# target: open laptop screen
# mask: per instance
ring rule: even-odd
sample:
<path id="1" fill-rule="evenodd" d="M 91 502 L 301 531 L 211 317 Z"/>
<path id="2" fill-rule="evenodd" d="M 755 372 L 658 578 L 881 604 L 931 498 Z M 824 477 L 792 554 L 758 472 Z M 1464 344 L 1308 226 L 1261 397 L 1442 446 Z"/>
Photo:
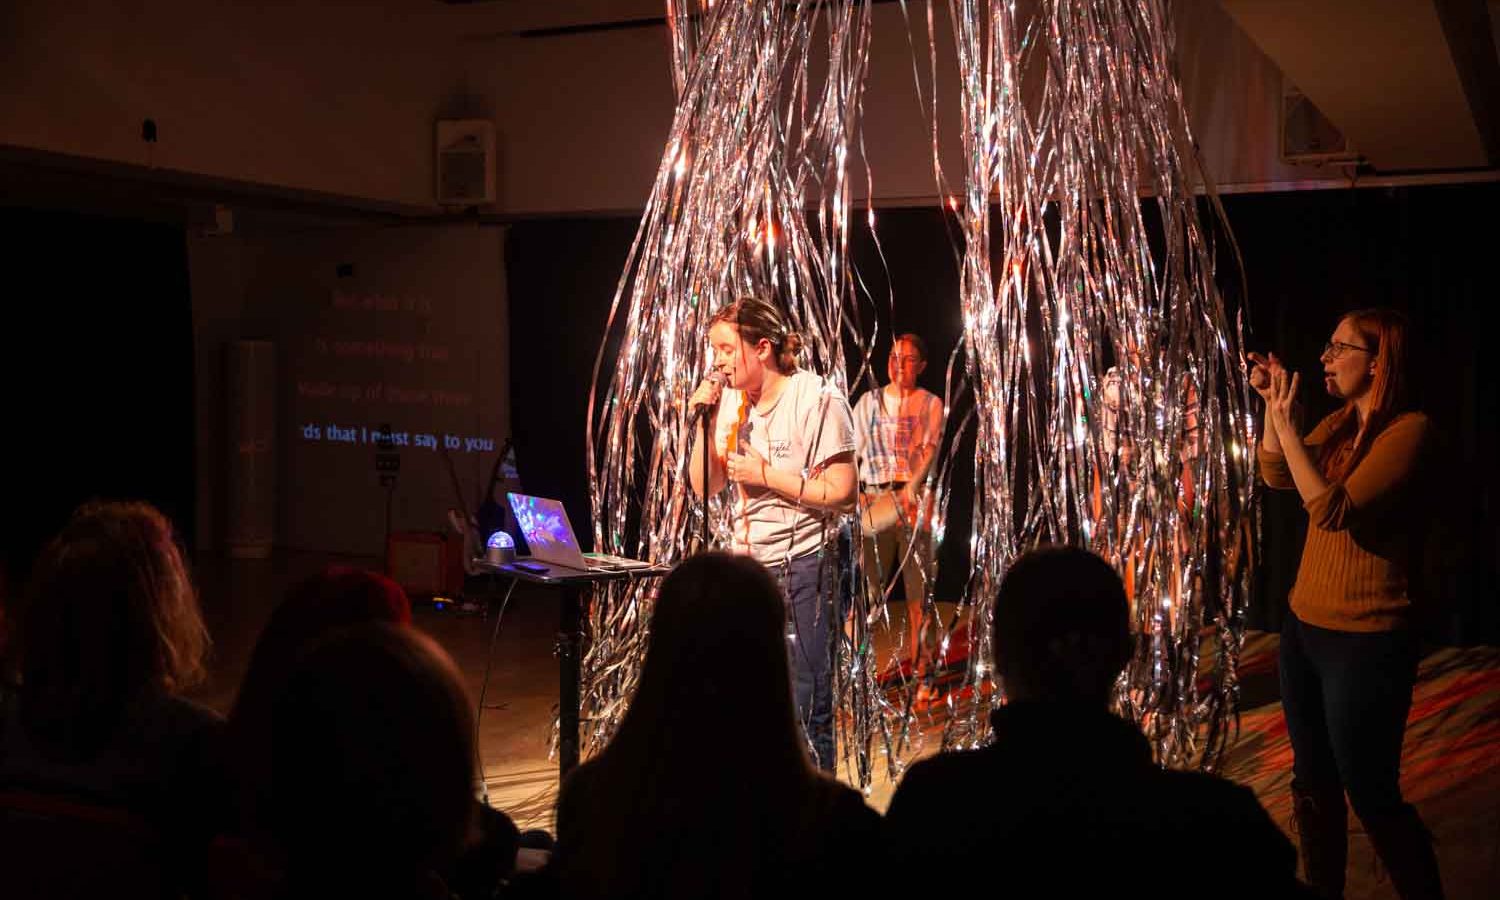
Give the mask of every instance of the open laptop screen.
<path id="1" fill-rule="evenodd" d="M 514 493 L 509 493 L 509 500 L 520 528 L 533 557 L 543 561 L 582 569 L 585 565 L 579 545 L 560 501 Z"/>

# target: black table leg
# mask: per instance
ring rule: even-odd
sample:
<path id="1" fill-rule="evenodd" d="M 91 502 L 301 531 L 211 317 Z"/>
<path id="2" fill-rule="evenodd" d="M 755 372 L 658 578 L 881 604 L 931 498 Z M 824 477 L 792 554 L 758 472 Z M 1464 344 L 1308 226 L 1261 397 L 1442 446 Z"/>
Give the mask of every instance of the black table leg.
<path id="1" fill-rule="evenodd" d="M 580 753 L 579 730 L 582 629 L 582 595 L 585 589 L 583 585 L 568 585 L 563 588 L 558 638 L 558 650 L 560 685 L 558 756 L 560 779 L 578 764 Z"/>

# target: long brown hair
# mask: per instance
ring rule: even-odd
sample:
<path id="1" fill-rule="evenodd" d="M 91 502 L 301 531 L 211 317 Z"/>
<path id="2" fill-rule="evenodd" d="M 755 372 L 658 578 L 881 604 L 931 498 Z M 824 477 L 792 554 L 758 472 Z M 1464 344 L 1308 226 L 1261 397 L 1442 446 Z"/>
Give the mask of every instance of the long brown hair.
<path id="1" fill-rule="evenodd" d="M 783 374 L 789 374 L 796 370 L 798 357 L 804 345 L 802 336 L 790 328 L 779 310 L 769 302 L 753 297 L 742 297 L 719 309 L 709 320 L 709 327 L 722 322 L 735 326 L 740 337 L 752 346 L 763 340 L 770 341 L 778 371 Z"/>
<path id="2" fill-rule="evenodd" d="M 768 841 L 792 833 L 795 817 L 816 775 L 798 728 L 787 660 L 785 600 L 769 571 L 748 557 L 712 551 L 685 560 L 663 581 L 652 618 L 649 645 L 634 699 L 611 743 L 579 773 L 593 775 L 584 789 L 570 779 L 559 807 L 559 845 L 569 848 L 561 867 L 565 894 L 588 896 L 600 891 L 618 896 L 702 896 L 719 893 L 717 885 L 749 883 L 749 875 L 767 854 Z M 579 790 L 587 790 L 587 816 L 567 816 Z M 675 854 L 669 861 L 660 854 L 668 846 Z"/>
<path id="3" fill-rule="evenodd" d="M 1408 318 L 1399 311 L 1383 308 L 1359 309 L 1345 314 L 1340 321 L 1349 321 L 1373 350 L 1374 375 L 1370 388 L 1370 399 L 1367 421 L 1360 423 L 1353 399 L 1345 403 L 1342 416 L 1335 430 L 1324 443 L 1318 459 L 1319 467 L 1327 479 L 1338 480 L 1348 475 L 1368 450 L 1375 437 L 1398 415 L 1408 410 L 1411 401 L 1409 375 L 1407 370 Z M 1339 464 L 1340 452 L 1351 440 L 1355 445 Z"/>
<path id="4" fill-rule="evenodd" d="M 88 754 L 117 724 L 127 704 L 142 697 L 175 694 L 202 680 L 210 641 L 188 569 L 167 517 L 145 502 L 91 502 L 80 507 L 40 556 L 18 617 L 21 714 L 30 734 L 58 753 Z"/>

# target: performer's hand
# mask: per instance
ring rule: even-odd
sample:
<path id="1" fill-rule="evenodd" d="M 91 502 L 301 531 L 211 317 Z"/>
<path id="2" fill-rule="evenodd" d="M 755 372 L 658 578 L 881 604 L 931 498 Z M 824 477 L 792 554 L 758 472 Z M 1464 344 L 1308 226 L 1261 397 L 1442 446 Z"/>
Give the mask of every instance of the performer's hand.
<path id="1" fill-rule="evenodd" d="M 1269 403 L 1271 398 L 1272 383 L 1275 373 L 1285 371 L 1283 365 L 1274 353 L 1264 355 L 1256 353 L 1248 353 L 1247 358 L 1252 364 L 1249 376 L 1251 387 L 1265 400 Z"/>
<path id="2" fill-rule="evenodd" d="M 923 517 L 923 510 L 922 501 L 925 494 L 925 482 L 915 481 L 908 483 L 901 491 L 898 498 L 907 525 L 912 528 L 918 528 L 920 521 Z"/>
<path id="3" fill-rule="evenodd" d="M 705 378 L 690 397 L 688 403 L 689 411 L 699 406 L 714 407 L 719 403 L 723 388 L 723 382 L 722 377 L 717 380 L 713 378 Z"/>
<path id="4" fill-rule="evenodd" d="M 767 476 L 768 461 L 747 443 L 742 443 L 739 448 L 739 452 L 730 454 L 726 460 L 726 470 L 729 480 L 749 486 L 764 487 L 768 485 Z"/>
<path id="5" fill-rule="evenodd" d="M 1296 373 L 1289 373 L 1284 369 L 1272 373 L 1270 389 L 1266 392 L 1267 398 L 1268 418 L 1283 442 L 1300 439 L 1295 426 L 1295 413 L 1297 392 L 1300 376 Z"/>

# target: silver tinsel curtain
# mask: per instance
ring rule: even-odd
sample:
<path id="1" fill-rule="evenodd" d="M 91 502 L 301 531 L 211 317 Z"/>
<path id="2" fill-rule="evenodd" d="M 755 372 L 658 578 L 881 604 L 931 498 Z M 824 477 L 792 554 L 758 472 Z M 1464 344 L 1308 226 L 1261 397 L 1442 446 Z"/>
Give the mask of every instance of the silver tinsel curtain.
<path id="1" fill-rule="evenodd" d="M 646 210 L 618 289 L 596 370 L 589 420 L 590 483 L 596 546 L 670 564 L 692 551 L 706 513 L 717 540 L 727 542 L 727 505 L 715 498 L 706 512 L 687 490 L 688 418 L 681 403 L 706 372 L 706 321 L 717 308 L 744 294 L 772 298 L 783 304 L 810 351 L 803 363 L 848 390 L 845 345 L 867 346 L 872 338 L 856 327 L 856 281 L 848 260 L 851 183 L 854 160 L 869 38 L 870 6 L 851 3 L 702 3 L 671 0 L 668 10 L 677 111 Z M 652 585 L 616 590 L 592 606 L 590 646 L 584 660 L 585 749 L 606 740 L 620 719 L 643 658 Z M 861 612 L 849 640 L 841 640 L 834 686 L 843 716 L 840 744 L 859 781 L 868 783 L 873 694 L 865 658 L 868 646 Z M 619 355 L 607 359 L 604 348 L 619 339 Z"/>
<path id="2" fill-rule="evenodd" d="M 1174 69 L 1173 33 L 1166 3 L 1042 0 L 1028 5 L 956 0 L 949 3 L 961 81 L 965 195 L 955 211 L 965 236 L 961 288 L 967 373 L 976 396 L 978 444 L 971 576 L 964 607 L 971 621 L 968 678 L 981 695 L 994 695 L 987 630 L 989 607 L 1008 563 L 1028 547 L 1044 540 L 1087 545 L 1114 563 L 1126 578 L 1139 647 L 1116 690 L 1118 709 L 1142 727 L 1165 765 L 1211 765 L 1229 730 L 1248 573 L 1237 547 L 1250 503 L 1252 434 L 1239 331 L 1217 287 L 1215 234 L 1229 237 L 1220 217 L 1203 222 L 1194 189 L 1203 185 Z M 950 720 L 946 745 L 982 740 L 984 724 L 973 706 Z"/>
<path id="3" fill-rule="evenodd" d="M 1169 9 L 1155 0 L 1037 0 L 1031 3 L 949 0 L 944 30 L 940 3 L 922 9 L 933 74 L 941 43 L 951 38 L 961 79 L 962 191 L 936 166 L 938 189 L 960 231 L 962 342 L 950 371 L 947 402 L 972 397 L 972 413 L 948 425 L 949 449 L 931 476 L 936 540 L 968 539 L 971 571 L 955 614 L 929 622 L 949 658 L 963 661 L 963 686 L 947 693 L 942 747 L 982 743 L 987 708 L 1003 699 L 992 674 L 987 622 L 995 590 L 1010 561 L 1036 542 L 1085 544 L 1116 564 L 1127 578 L 1139 648 L 1117 688 L 1118 709 L 1143 727 L 1165 765 L 1211 765 L 1231 730 L 1248 570 L 1238 549 L 1251 507 L 1253 435 L 1238 330 L 1215 283 L 1220 259 L 1235 260 L 1222 215 L 1199 215 L 1202 184 L 1176 78 Z M 588 420 L 595 546 L 669 564 L 692 552 L 705 514 L 718 541 L 726 538 L 726 507 L 715 499 L 705 511 L 685 487 L 689 423 L 682 402 L 706 370 L 705 322 L 717 307 L 742 294 L 774 297 L 785 305 L 811 350 L 811 368 L 847 387 L 869 383 L 873 315 L 848 256 L 851 215 L 875 233 L 875 211 L 850 209 L 854 178 L 873 196 L 859 127 L 872 21 L 868 3 L 668 0 L 677 111 L 644 215 L 618 288 L 596 368 Z M 895 772 L 922 746 L 909 692 L 877 690 L 869 629 L 880 617 L 859 598 L 837 658 L 835 682 L 841 757 L 852 779 L 867 787 L 878 756 Z M 633 690 L 649 631 L 650 587 L 615 588 L 592 605 L 584 673 L 585 750 L 607 742 Z M 954 477 L 975 479 L 973 529 L 967 536 L 947 533 L 946 512 Z M 941 131 L 933 89 L 916 67 L 935 148 Z M 956 431 L 977 429 L 975 458 L 955 458 Z"/>

